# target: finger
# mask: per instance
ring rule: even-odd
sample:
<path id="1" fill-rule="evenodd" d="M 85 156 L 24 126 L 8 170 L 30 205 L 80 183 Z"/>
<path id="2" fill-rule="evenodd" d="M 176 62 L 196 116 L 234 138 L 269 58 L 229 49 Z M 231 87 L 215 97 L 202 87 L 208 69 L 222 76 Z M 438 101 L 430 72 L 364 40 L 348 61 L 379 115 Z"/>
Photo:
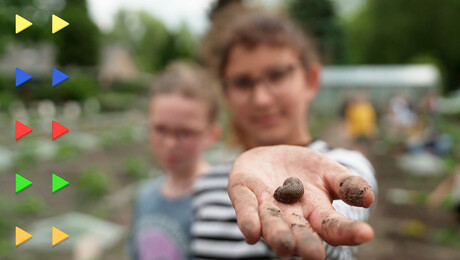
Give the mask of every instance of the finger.
<path id="1" fill-rule="evenodd" d="M 329 165 L 324 171 L 326 177 L 326 181 L 335 198 L 339 198 L 349 205 L 367 208 L 371 206 L 374 201 L 375 197 L 371 187 L 367 181 L 363 178 L 359 176 L 354 175 L 350 170 L 343 166 L 331 160 Z"/>
<path id="2" fill-rule="evenodd" d="M 349 169 L 335 161 L 315 151 L 306 149 L 305 151 L 311 161 L 317 163 L 311 164 L 311 163 L 304 166 L 308 172 L 316 172 L 320 174 L 328 189 L 327 193 L 330 193 L 333 199 L 340 199 L 350 205 L 354 206 L 365 207 L 365 208 L 370 207 L 374 200 L 374 194 L 371 187 L 367 181 L 363 178 L 355 175 Z M 353 159 L 361 161 L 365 160 L 359 156 Z M 373 174 L 371 168 L 365 167 L 369 169 L 369 174 Z M 366 171 L 363 166 L 362 171 Z"/>
<path id="3" fill-rule="evenodd" d="M 259 209 L 259 213 L 261 221 L 262 229 L 262 235 L 265 240 L 268 244 L 279 256 L 284 257 L 290 256 L 294 253 L 295 245 L 295 238 L 292 233 L 286 221 L 284 220 L 283 215 L 280 209 L 272 203 L 265 202 L 260 205 Z"/>
<path id="4" fill-rule="evenodd" d="M 354 206 L 364 207 L 367 208 L 371 206 L 375 199 L 375 197 L 371 187 L 364 178 L 357 176 L 348 176 L 340 180 L 339 186 L 339 198 L 348 204 Z"/>
<path id="5" fill-rule="evenodd" d="M 329 206 L 326 204 L 322 204 L 309 216 L 308 220 L 315 231 L 320 235 L 323 240 L 332 245 L 358 245 L 372 240 L 374 233 L 372 227 L 366 223 L 349 219 L 335 211 L 329 201 Z"/>
<path id="6" fill-rule="evenodd" d="M 295 213 L 291 213 L 285 218 L 290 225 L 292 231 L 296 240 L 296 254 L 304 259 L 324 259 L 326 255 L 326 251 L 323 245 L 322 241 L 316 232 L 314 232 L 310 225 L 303 216 Z"/>
<path id="7" fill-rule="evenodd" d="M 256 243 L 260 239 L 261 233 L 261 227 L 259 215 L 258 210 L 258 202 L 256 197 L 254 193 L 248 188 L 240 185 L 233 186 L 229 190 L 229 195 L 231 199 L 236 212 L 237 220 L 238 225 L 243 234 L 245 238 L 247 243 L 252 244 Z"/>

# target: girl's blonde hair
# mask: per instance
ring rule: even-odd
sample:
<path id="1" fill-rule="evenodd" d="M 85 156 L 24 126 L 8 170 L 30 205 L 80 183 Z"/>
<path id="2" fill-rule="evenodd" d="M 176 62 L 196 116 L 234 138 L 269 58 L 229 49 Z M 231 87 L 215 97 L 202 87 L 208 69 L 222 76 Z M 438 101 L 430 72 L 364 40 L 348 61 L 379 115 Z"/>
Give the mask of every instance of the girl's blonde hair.
<path id="1" fill-rule="evenodd" d="M 209 112 L 208 110 L 209 121 L 212 123 L 216 121 L 219 113 L 219 96 L 212 77 L 207 71 L 198 65 L 190 62 L 180 61 L 176 61 L 167 66 L 164 72 L 157 77 L 151 89 L 151 94 L 152 100 L 154 96 L 168 94 L 177 94 L 192 99 L 202 101 L 208 104 Z"/>

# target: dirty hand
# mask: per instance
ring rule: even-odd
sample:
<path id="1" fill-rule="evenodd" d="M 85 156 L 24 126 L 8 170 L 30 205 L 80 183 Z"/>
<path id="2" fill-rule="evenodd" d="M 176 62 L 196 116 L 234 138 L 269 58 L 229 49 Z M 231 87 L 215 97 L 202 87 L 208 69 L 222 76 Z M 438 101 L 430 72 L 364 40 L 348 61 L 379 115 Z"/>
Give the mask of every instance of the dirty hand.
<path id="1" fill-rule="evenodd" d="M 362 178 L 352 174 L 348 169 L 313 150 L 303 147 L 285 145 L 281 146 L 260 147 L 250 150 L 238 157 L 230 174 L 228 187 L 229 195 L 236 212 L 238 224 L 247 242 L 251 244 L 255 243 L 262 237 L 278 255 L 284 257 L 295 254 L 305 259 L 324 259 L 326 254 L 322 240 L 332 245 L 358 245 L 371 240 L 374 234 L 371 226 L 365 223 L 351 220 L 336 212 L 332 206 L 332 201 L 339 198 L 350 205 L 369 208 L 374 200 L 374 195 L 369 184 Z M 304 194 L 299 201 L 291 204 L 285 204 L 278 201 L 274 198 L 274 191 L 289 177 L 296 177 L 302 181 L 304 188 Z"/>

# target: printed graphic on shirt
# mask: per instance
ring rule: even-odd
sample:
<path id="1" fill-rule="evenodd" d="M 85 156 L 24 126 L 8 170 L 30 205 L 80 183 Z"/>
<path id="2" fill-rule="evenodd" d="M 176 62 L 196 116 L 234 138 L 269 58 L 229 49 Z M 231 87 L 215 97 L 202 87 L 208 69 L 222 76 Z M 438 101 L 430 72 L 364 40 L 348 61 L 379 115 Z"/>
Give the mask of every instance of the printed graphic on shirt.
<path id="1" fill-rule="evenodd" d="M 138 253 L 138 260 L 179 260 L 186 259 L 188 255 L 187 242 L 186 235 L 183 231 L 178 223 L 162 216 L 157 214 L 144 217 L 138 224 L 136 228 L 137 234 L 135 245 Z"/>

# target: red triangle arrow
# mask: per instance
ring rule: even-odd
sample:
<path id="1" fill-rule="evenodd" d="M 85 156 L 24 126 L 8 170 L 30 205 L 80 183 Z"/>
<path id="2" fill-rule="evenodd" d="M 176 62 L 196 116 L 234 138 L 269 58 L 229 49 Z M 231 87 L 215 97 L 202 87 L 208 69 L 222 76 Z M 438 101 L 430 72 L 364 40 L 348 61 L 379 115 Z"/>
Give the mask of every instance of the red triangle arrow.
<path id="1" fill-rule="evenodd" d="M 69 130 L 69 129 L 60 124 L 53 120 L 52 123 L 52 139 L 54 140 L 64 134 L 70 131 Z"/>
<path id="2" fill-rule="evenodd" d="M 20 122 L 16 120 L 16 131 L 15 129 L 16 135 L 16 140 L 17 140 L 23 137 L 29 133 L 33 131 L 33 129 Z"/>

